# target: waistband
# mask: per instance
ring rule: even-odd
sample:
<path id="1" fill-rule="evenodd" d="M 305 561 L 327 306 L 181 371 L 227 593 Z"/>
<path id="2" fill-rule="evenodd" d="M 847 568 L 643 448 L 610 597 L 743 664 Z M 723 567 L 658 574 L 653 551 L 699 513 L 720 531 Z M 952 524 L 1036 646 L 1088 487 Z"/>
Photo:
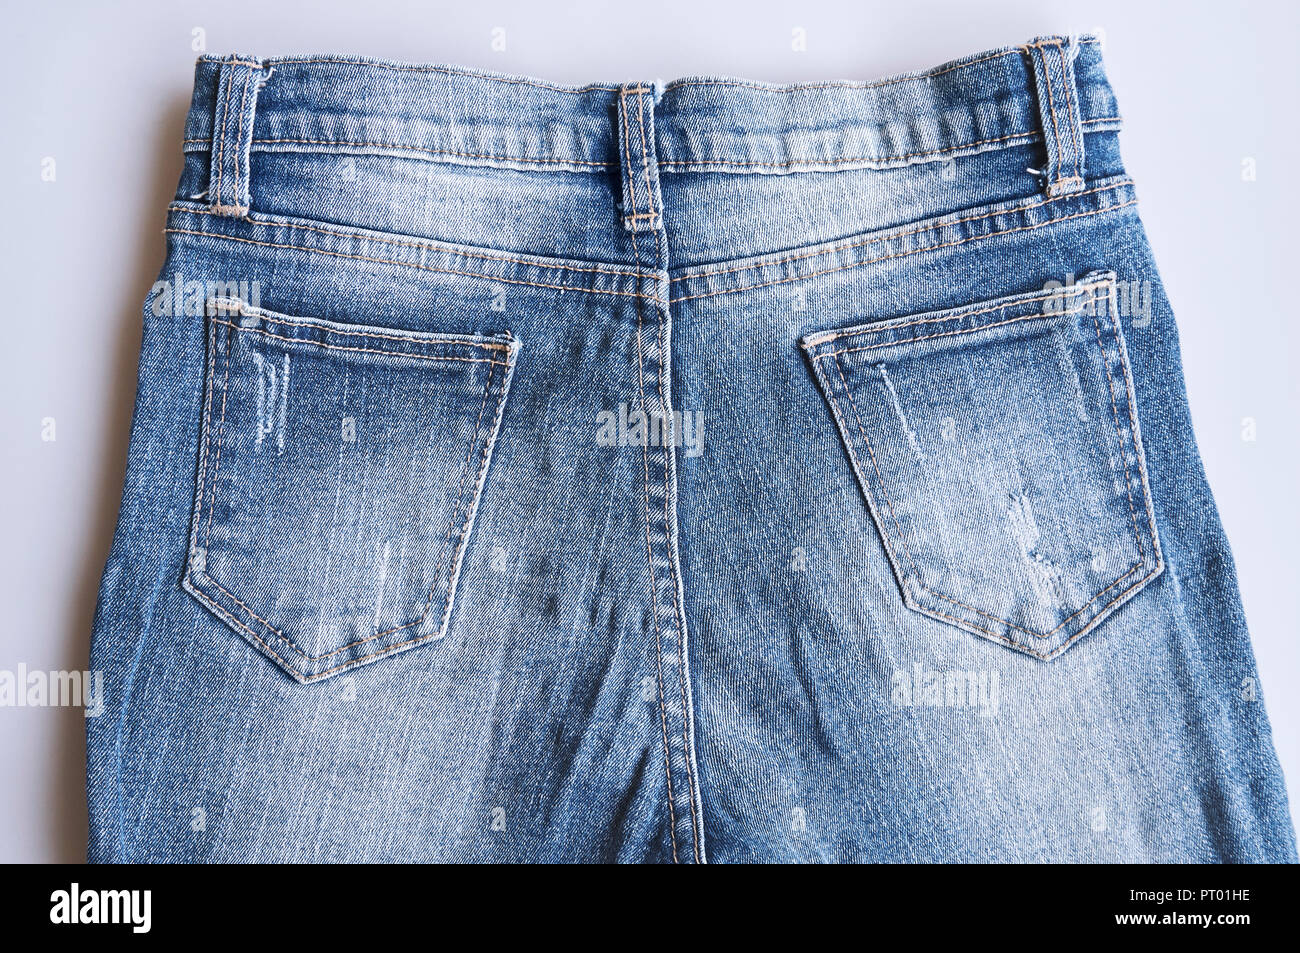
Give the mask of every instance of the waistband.
<path id="1" fill-rule="evenodd" d="M 1104 70 L 1098 36 L 1044 38 L 955 60 L 930 70 L 868 82 L 832 82 L 783 85 L 696 76 L 670 82 L 565 86 L 534 79 L 439 65 L 412 65 L 328 55 L 259 59 L 243 56 L 199 58 L 185 137 L 186 150 L 207 151 L 238 120 L 244 150 L 354 152 L 537 171 L 598 172 L 620 167 L 618 112 L 630 89 L 653 98 L 653 150 L 659 171 L 770 174 L 894 167 L 936 161 L 1047 139 L 1058 182 L 1069 181 L 1074 150 L 1082 151 L 1082 138 L 1061 129 L 1094 132 L 1119 129 L 1120 116 Z"/>

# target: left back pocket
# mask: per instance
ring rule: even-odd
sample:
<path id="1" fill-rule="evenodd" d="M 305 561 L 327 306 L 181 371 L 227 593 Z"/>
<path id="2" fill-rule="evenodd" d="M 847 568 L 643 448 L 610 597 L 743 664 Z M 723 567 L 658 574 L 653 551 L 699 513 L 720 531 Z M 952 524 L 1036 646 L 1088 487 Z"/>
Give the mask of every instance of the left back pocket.
<path id="1" fill-rule="evenodd" d="M 182 585 L 247 641 L 300 682 L 312 682 L 437 639 L 446 633 L 463 553 L 473 525 L 519 346 L 511 336 L 450 335 L 361 326 L 272 313 L 233 298 L 208 301 L 208 347 L 200 455 L 188 560 Z"/>

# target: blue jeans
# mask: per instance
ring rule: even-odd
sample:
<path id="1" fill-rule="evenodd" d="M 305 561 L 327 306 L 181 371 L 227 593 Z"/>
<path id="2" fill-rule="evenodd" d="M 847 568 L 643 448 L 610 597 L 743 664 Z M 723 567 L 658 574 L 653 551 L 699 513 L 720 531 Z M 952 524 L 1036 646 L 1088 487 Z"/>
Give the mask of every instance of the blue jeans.
<path id="1" fill-rule="evenodd" d="M 1179 365 L 1177 334 L 1118 150 L 1120 117 L 1095 38 L 1050 37 L 880 82 L 777 86 L 716 78 L 571 88 L 515 77 L 333 57 L 200 59 L 162 273 L 145 304 L 139 382 L 119 525 L 103 580 L 92 651 L 106 684 L 105 714 L 89 722 L 90 859 L 98 861 L 1293 861 L 1295 842 L 1230 555 L 1197 452 Z"/>

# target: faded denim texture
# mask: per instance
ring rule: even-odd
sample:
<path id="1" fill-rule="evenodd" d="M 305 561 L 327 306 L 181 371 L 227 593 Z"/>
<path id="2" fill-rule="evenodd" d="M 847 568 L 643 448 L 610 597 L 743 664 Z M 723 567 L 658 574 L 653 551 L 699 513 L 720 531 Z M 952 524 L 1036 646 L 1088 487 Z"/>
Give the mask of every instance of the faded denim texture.
<path id="1" fill-rule="evenodd" d="M 105 713 L 87 722 L 92 861 L 1294 861 L 1296 846 L 1228 548 L 1195 446 L 1180 369 L 1177 336 L 1117 146 L 1121 121 L 1095 38 L 1050 37 L 875 83 L 777 85 L 713 78 L 575 88 L 442 66 L 409 66 L 340 56 L 200 59 L 160 281 L 147 301 L 127 481 L 95 624 L 91 665 L 105 673 Z"/>

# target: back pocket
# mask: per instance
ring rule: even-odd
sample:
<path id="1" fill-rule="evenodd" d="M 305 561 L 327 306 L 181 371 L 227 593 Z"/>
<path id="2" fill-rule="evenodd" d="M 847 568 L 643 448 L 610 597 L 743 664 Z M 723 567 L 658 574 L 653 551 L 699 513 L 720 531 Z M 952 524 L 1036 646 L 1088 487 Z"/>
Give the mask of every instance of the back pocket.
<path id="1" fill-rule="evenodd" d="M 1115 275 L 1104 271 L 1058 291 L 1038 291 L 959 308 L 810 335 L 801 341 L 830 406 L 906 602 L 914 610 L 1040 658 L 1052 659 L 1114 612 L 1161 572 L 1163 567 L 1151 504 L 1127 354 L 1114 304 Z"/>
<path id="2" fill-rule="evenodd" d="M 197 491 L 184 587 L 246 640 L 300 682 L 315 681 L 439 638 L 446 632 L 461 562 L 486 474 L 519 346 L 510 336 L 449 335 L 376 328 L 275 314 L 233 299 L 211 299 L 208 309 L 208 353 Z"/>

